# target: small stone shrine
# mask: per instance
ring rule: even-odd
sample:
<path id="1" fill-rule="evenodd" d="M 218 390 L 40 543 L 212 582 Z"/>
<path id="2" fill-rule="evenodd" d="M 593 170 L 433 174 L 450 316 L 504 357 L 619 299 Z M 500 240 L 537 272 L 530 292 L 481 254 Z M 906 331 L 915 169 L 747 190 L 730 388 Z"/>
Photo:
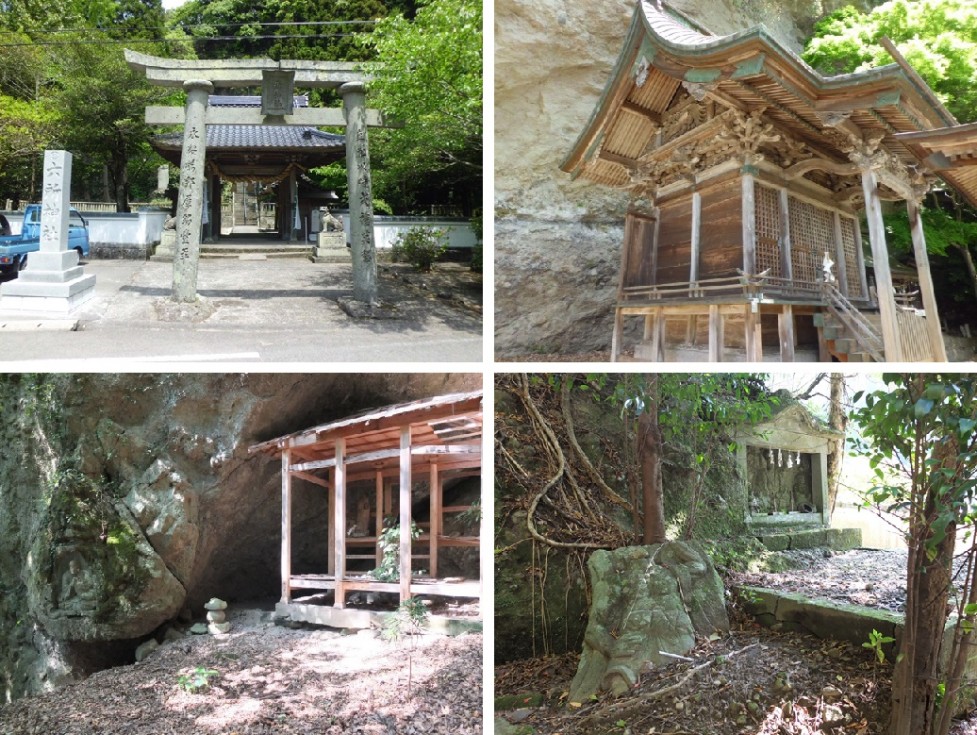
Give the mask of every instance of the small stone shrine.
<path id="1" fill-rule="evenodd" d="M 76 251 L 68 248 L 72 155 L 69 151 L 47 150 L 44 157 L 43 189 L 41 219 L 40 250 L 29 255 L 29 266 L 15 280 L 0 284 L 0 310 L 39 312 L 51 315 L 69 315 L 94 296 L 95 274 L 85 274 Z"/>
<path id="2" fill-rule="evenodd" d="M 843 433 L 833 429 L 817 419 L 800 403 L 791 403 L 775 413 L 766 421 L 742 430 L 737 434 L 737 465 L 746 485 L 746 520 L 754 531 L 808 527 L 826 528 L 829 520 L 827 473 L 827 458 L 835 442 L 844 439 Z"/>

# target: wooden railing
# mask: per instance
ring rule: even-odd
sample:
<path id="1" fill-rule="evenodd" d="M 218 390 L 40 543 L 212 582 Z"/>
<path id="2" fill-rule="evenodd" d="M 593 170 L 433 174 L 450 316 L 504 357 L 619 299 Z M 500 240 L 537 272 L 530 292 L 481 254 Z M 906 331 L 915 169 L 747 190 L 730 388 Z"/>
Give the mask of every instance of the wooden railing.
<path id="1" fill-rule="evenodd" d="M 862 351 L 868 354 L 877 362 L 884 362 L 884 344 L 881 336 L 876 331 L 872 324 L 837 288 L 834 283 L 826 282 L 821 282 L 821 291 L 829 311 L 843 324 Z"/>
<path id="2" fill-rule="evenodd" d="M 818 282 L 812 282 L 759 275 L 740 274 L 724 277 L 691 281 L 624 287 L 623 292 L 624 300 L 671 300 L 703 299 L 714 296 L 734 295 L 761 299 L 766 295 L 771 295 L 820 299 L 820 287 Z"/>
<path id="3" fill-rule="evenodd" d="M 908 362 L 931 361 L 935 359 L 929 337 L 926 321 L 926 316 L 915 309 L 898 306 L 896 310 L 896 318 L 900 337 L 901 359 Z"/>

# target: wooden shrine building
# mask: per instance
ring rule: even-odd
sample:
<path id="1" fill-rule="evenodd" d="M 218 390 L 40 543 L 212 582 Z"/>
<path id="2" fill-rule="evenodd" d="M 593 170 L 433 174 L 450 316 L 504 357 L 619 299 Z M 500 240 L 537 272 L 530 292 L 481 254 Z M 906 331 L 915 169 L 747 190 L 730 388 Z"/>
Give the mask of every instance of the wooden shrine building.
<path id="1" fill-rule="evenodd" d="M 371 410 L 254 445 L 248 452 L 281 457 L 282 515 L 281 574 L 282 595 L 275 613 L 294 620 L 347 628 L 367 627 L 386 614 L 374 605 L 359 605 L 358 598 L 374 598 L 383 593 L 402 602 L 413 596 L 475 600 L 481 599 L 481 579 L 439 578 L 439 555 L 448 547 L 480 548 L 480 520 L 469 527 L 468 534 L 446 533 L 446 519 L 472 510 L 472 505 L 444 506 L 444 487 L 463 478 L 476 478 L 480 483 L 482 508 L 490 507 L 481 478 L 482 391 L 440 396 Z M 307 483 L 320 489 L 323 507 L 328 507 L 327 553 L 316 573 L 296 574 L 292 567 L 293 527 L 292 496 L 297 483 Z M 394 581 L 379 581 L 370 571 L 381 566 L 381 553 L 378 543 L 386 519 L 399 525 L 399 566 Z M 441 615 L 442 629 L 452 629 Z M 412 525 L 418 534 L 412 539 Z"/>
<path id="2" fill-rule="evenodd" d="M 891 44 L 887 44 L 896 64 L 837 77 L 822 77 L 760 27 L 723 37 L 709 35 L 683 16 L 639 0 L 623 49 L 596 109 L 561 168 L 575 177 L 630 191 L 612 341 L 612 361 L 623 353 L 627 319 L 642 319 L 634 352 L 636 359 L 764 359 L 783 360 L 946 360 L 919 212 L 919 204 L 937 175 L 973 202 L 977 201 L 977 159 L 957 154 L 975 148 L 976 132 L 959 124 Z M 881 210 L 883 200 L 905 201 L 909 211 L 923 309 L 896 306 Z M 865 218 L 875 284 L 866 269 L 861 222 Z"/>

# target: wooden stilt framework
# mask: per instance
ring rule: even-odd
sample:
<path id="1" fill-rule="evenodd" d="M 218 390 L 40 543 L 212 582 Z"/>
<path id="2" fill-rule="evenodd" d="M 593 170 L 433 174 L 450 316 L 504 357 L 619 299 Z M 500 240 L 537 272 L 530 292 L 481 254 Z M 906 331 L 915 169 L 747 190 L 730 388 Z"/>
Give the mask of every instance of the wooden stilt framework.
<path id="1" fill-rule="evenodd" d="M 896 64 L 838 77 L 824 77 L 789 53 L 760 27 L 721 37 L 713 36 L 659 3 L 637 2 L 618 60 L 590 119 L 561 166 L 567 174 L 630 193 L 611 339 L 611 361 L 625 357 L 638 319 L 645 325 L 632 353 L 637 360 L 733 360 L 946 361 L 946 354 L 919 210 L 929 186 L 938 175 L 972 203 L 977 203 L 977 124 L 960 125 L 892 44 L 886 45 Z M 922 308 L 895 303 L 881 202 L 907 201 Z M 866 222 L 873 273 L 869 273 L 861 239 L 862 222 Z"/>
<path id="2" fill-rule="evenodd" d="M 481 477 L 482 428 L 482 391 L 435 397 L 367 412 L 250 446 L 249 454 L 281 455 L 282 471 L 281 606 L 286 612 L 296 601 L 296 591 L 333 591 L 332 608 L 343 611 L 352 592 L 396 593 L 402 602 L 415 595 L 433 595 L 480 600 L 482 581 L 438 578 L 439 554 L 446 547 L 480 547 L 479 523 L 473 535 L 445 535 L 445 516 L 471 510 L 471 505 L 444 505 L 444 483 L 467 477 Z M 327 557 L 322 560 L 322 573 L 296 574 L 292 568 L 294 487 L 299 482 L 318 487 L 329 510 Z M 386 520 L 396 518 L 400 528 L 398 580 L 379 581 L 363 570 L 350 570 L 351 562 L 371 562 L 365 566 L 376 569 L 382 560 L 378 542 Z M 412 517 L 421 491 L 429 498 L 427 517 Z M 363 621 L 355 617 L 324 618 L 319 614 L 312 622 L 338 620 Z M 491 507 L 482 482 L 481 507 Z M 354 492 L 360 499 L 358 507 L 353 507 L 349 499 Z"/>

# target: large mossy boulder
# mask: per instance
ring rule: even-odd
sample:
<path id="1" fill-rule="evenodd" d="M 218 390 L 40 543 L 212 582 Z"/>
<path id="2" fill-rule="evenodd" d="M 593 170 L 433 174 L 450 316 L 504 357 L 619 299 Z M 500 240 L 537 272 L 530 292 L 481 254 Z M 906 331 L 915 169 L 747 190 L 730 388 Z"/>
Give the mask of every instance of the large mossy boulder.
<path id="1" fill-rule="evenodd" d="M 725 607 L 723 585 L 708 556 L 691 543 L 676 541 L 663 544 L 620 548 L 612 551 L 595 551 L 587 562 L 593 593 L 582 655 L 569 694 L 570 702 L 583 702 L 599 691 L 621 695 L 635 684 L 641 671 L 667 662 L 667 654 L 683 655 L 693 648 L 697 636 L 729 631 L 729 622 Z"/>

